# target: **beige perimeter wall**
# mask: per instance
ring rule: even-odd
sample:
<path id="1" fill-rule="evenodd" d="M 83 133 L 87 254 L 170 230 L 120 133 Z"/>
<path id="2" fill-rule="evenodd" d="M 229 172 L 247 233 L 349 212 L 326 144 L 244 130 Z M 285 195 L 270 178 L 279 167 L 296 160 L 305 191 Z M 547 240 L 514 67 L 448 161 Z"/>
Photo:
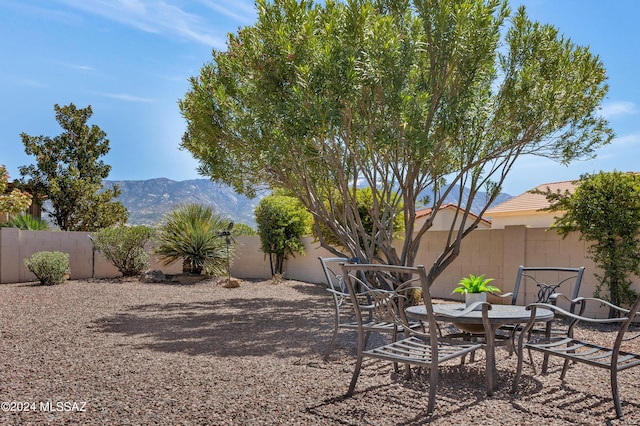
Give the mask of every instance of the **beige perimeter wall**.
<path id="1" fill-rule="evenodd" d="M 484 274 L 495 279 L 495 284 L 505 292 L 512 290 L 518 266 L 585 266 L 586 270 L 580 293 L 584 296 L 591 296 L 596 287 L 595 266 L 586 256 L 587 245 L 575 235 L 563 239 L 554 232 L 547 231 L 543 228 L 527 228 L 523 226 L 508 226 L 503 229 L 477 230 L 464 240 L 460 255 L 435 282 L 432 291 L 434 297 L 456 298 L 450 294 L 461 277 L 471 274 Z M 120 273 L 98 252 L 94 252 L 92 243 L 86 232 L 65 232 L 25 231 L 13 228 L 0 228 L 0 283 L 32 282 L 36 279 L 24 266 L 24 259 L 39 251 L 62 251 L 70 254 L 71 279 L 118 277 Z M 259 237 L 236 237 L 237 255 L 230 270 L 234 277 L 249 279 L 263 279 L 271 277 L 269 261 L 260 250 Z M 322 284 L 324 280 L 317 256 L 333 256 L 308 237 L 305 241 L 306 253 L 287 260 L 286 278 Z M 429 268 L 439 253 L 448 234 L 444 231 L 430 231 L 423 242 L 415 264 L 422 264 Z M 159 269 L 168 274 L 180 273 L 181 265 L 177 263 L 164 267 L 152 256 L 151 269 Z M 636 279 L 633 287 L 640 290 L 640 280 Z M 523 303 L 531 302 L 523 299 Z"/>

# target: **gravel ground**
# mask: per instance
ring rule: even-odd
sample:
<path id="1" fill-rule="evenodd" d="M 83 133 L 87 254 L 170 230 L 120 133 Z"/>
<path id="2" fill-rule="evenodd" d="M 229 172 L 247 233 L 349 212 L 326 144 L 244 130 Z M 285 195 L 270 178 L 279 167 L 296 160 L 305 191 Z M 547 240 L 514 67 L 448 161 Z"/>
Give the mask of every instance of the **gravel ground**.
<path id="1" fill-rule="evenodd" d="M 211 280 L 189 285 L 169 284 L 147 284 L 131 280 L 72 281 L 50 288 L 21 283 L 0 286 L 0 425 L 37 425 L 87 424 L 92 425 L 301 425 L 409 425 L 425 423 L 427 377 L 418 373 L 409 381 L 395 375 L 389 363 L 366 361 L 353 398 L 343 398 L 354 370 L 354 333 L 341 332 L 335 353 L 325 362 L 322 355 L 331 334 L 332 316 L 328 294 L 321 286 L 294 281 L 243 282 L 238 288 L 228 289 Z M 615 420 L 607 372 L 581 365 L 572 367 L 564 383 L 559 381 L 560 361 L 552 361 L 549 376 L 536 375 L 526 367 L 518 394 L 509 393 L 516 358 L 500 347 L 497 356 L 500 389 L 490 398 L 485 393 L 484 354 L 479 353 L 475 362 L 460 366 L 458 362 L 443 367 L 434 420 L 435 425 L 595 425 L 640 424 L 640 367 L 622 373 L 619 381 L 626 421 Z M 597 333 L 599 340 L 611 339 L 612 333 L 600 330 L 579 330 L 585 333 Z"/>

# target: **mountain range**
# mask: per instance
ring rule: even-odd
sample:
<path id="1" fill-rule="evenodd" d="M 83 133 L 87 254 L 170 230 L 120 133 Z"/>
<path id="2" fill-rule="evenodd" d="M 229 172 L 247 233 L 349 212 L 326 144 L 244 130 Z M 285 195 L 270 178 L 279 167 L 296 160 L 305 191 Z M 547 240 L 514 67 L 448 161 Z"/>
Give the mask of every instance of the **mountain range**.
<path id="1" fill-rule="evenodd" d="M 129 223 L 135 225 L 157 225 L 165 215 L 181 205 L 188 204 L 200 204 L 212 207 L 215 212 L 239 223 L 244 223 L 255 229 L 254 210 L 263 196 L 259 196 L 253 199 L 237 194 L 227 185 L 217 183 L 207 179 L 200 179 L 180 181 L 175 181 L 165 178 L 157 178 L 146 180 L 131 180 L 115 181 L 107 180 L 103 182 L 105 188 L 112 188 L 115 183 L 122 192 L 117 199 L 129 210 Z"/>
<path id="2" fill-rule="evenodd" d="M 157 178 L 146 180 L 108 180 L 104 181 L 105 188 L 112 188 L 116 183 L 122 193 L 117 199 L 129 210 L 129 223 L 136 225 L 157 225 L 165 215 L 181 205 L 195 203 L 210 206 L 218 213 L 236 222 L 246 224 L 255 229 L 254 209 L 266 194 L 261 195 L 253 199 L 235 193 L 229 186 L 206 179 L 175 181 L 165 178 Z M 471 211 L 478 212 L 484 204 L 485 194 L 479 192 L 474 201 Z M 498 204 L 512 197 L 508 194 L 500 194 L 494 204 Z M 428 194 L 421 194 L 422 199 Z M 457 202 L 452 199 L 446 202 Z M 469 192 L 465 191 L 465 198 Z"/>

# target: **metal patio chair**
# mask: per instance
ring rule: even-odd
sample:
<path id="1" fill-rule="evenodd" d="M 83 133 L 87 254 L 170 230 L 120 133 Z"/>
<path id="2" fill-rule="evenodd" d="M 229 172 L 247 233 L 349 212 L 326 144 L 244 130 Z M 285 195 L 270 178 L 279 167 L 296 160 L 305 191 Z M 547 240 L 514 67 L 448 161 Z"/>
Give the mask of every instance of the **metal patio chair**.
<path id="1" fill-rule="evenodd" d="M 327 282 L 327 290 L 331 293 L 332 297 L 334 312 L 334 325 L 332 337 L 325 353 L 325 359 L 334 351 L 338 333 L 340 329 L 344 329 L 357 332 L 358 326 L 355 316 L 354 308 L 344 279 L 342 273 L 341 264 L 346 262 L 357 263 L 359 259 L 353 258 L 345 258 L 339 257 L 327 258 L 319 257 L 320 262 Z M 404 331 L 405 326 L 386 321 L 379 321 L 368 311 L 366 322 L 362 325 L 366 331 L 365 345 L 368 340 L 371 332 L 390 333 L 394 341 L 398 334 Z M 364 306 L 371 304 L 366 295 L 358 299 L 364 311 L 368 310 Z M 413 328 L 419 328 L 423 326 L 420 322 L 412 321 L 408 325 Z"/>
<path id="2" fill-rule="evenodd" d="M 515 394 L 521 376 L 523 361 L 522 353 L 525 348 L 531 351 L 538 351 L 544 354 L 546 358 L 554 356 L 565 358 L 560 378 L 563 381 L 571 363 L 576 366 L 581 363 L 609 370 L 612 395 L 616 413 L 619 418 L 624 419 L 618 389 L 618 372 L 640 365 L 640 355 L 623 350 L 623 345 L 625 341 L 640 337 L 640 334 L 631 335 L 628 331 L 632 324 L 640 322 L 640 295 L 629 310 L 613 305 L 601 299 L 579 297 L 571 300 L 560 294 L 555 298 L 564 298 L 579 307 L 577 314 L 563 309 L 554 304 L 536 303 L 528 305 L 534 317 L 536 309 L 542 308 L 551 310 L 562 315 L 571 320 L 570 324 L 565 334 L 561 336 L 548 333 L 544 336 L 528 333 L 535 323 L 533 319 L 528 322 L 519 337 L 518 344 L 518 362 L 512 390 Z M 620 324 L 614 344 L 608 347 L 594 339 L 580 339 L 574 338 L 574 330 L 579 323 L 596 324 Z M 622 314 L 622 318 L 595 319 L 583 316 L 588 303 L 599 303 L 615 310 Z M 583 375 L 581 380 L 586 381 L 596 378 L 587 373 Z M 547 371 L 547 364 L 543 362 L 542 371 L 544 375 Z M 532 361 L 532 366 L 535 375 L 535 366 Z"/>
<path id="3" fill-rule="evenodd" d="M 533 267 L 519 266 L 513 291 L 497 296 L 503 298 L 511 298 L 511 305 L 534 303 L 555 303 L 555 299 L 551 296 L 557 293 L 569 294 L 572 300 L 578 296 L 584 273 L 585 267 Z M 509 344 L 510 354 L 515 345 L 515 338 L 517 333 L 523 329 L 522 323 L 502 326 L 499 330 L 506 333 Z M 545 322 L 544 328 L 532 328 L 529 333 L 543 333 L 553 328 L 553 321 Z M 574 304 L 569 305 L 569 311 L 573 312 Z"/>
<path id="4" fill-rule="evenodd" d="M 434 413 L 439 370 L 442 363 L 449 360 L 455 359 L 484 348 L 484 344 L 460 340 L 450 340 L 440 337 L 434 315 L 424 266 L 412 267 L 345 263 L 342 267 L 346 285 L 352 301 L 358 327 L 358 341 L 357 358 L 353 375 L 346 396 L 353 395 L 361 369 L 364 356 L 406 365 L 406 375 L 410 377 L 412 365 L 429 369 L 430 378 L 427 415 L 430 420 Z M 383 321 L 403 327 L 404 338 L 372 349 L 365 349 L 367 316 L 369 312 L 379 321 Z M 428 329 L 432 333 L 427 333 L 408 327 L 408 321 L 404 311 L 408 299 L 407 292 L 420 289 L 422 293 L 422 300 L 426 308 Z M 461 316 L 478 306 L 482 306 L 482 319 L 486 329 L 490 327 L 487 313 L 491 305 L 485 302 L 479 302 L 460 313 Z M 371 283 L 394 281 L 394 290 L 385 290 L 374 288 Z M 487 371 L 487 390 L 490 395 L 493 391 L 494 383 L 493 372 Z M 357 297 L 365 293 L 371 301 L 369 305 L 361 306 Z M 362 275 L 366 277 L 367 281 L 361 280 Z"/>

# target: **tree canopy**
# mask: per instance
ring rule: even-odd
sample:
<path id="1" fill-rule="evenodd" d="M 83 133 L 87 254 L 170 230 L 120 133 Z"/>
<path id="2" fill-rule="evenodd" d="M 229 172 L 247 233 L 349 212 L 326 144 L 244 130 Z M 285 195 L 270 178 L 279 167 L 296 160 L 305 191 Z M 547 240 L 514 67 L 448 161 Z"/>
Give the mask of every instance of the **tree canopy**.
<path id="1" fill-rule="evenodd" d="M 443 204 L 455 196 L 462 212 L 450 224 L 449 238 L 429 271 L 431 282 L 457 257 L 463 238 L 476 228 L 481 216 L 499 194 L 501 186 L 519 156 L 531 153 L 564 162 L 593 156 L 596 149 L 611 140 L 613 133 L 597 109 L 607 90 L 604 65 L 587 47 L 577 46 L 551 26 L 530 21 L 523 6 L 512 15 L 506 0 L 358 0 L 314 2 L 302 0 L 257 0 L 258 18 L 256 24 L 229 35 L 226 51 L 214 50 L 212 61 L 204 65 L 179 106 L 188 126 L 181 143 L 200 163 L 200 172 L 249 196 L 262 187 L 286 188 L 313 214 L 322 245 L 336 254 L 397 265 L 413 265 L 420 243 Z M 358 211 L 357 188 L 368 187 L 373 191 L 372 226 L 366 228 Z M 432 211 L 418 230 L 415 225 L 416 210 L 427 191 L 432 195 L 427 206 Z M 399 247 L 392 245 L 395 216 L 399 213 L 404 223 L 403 244 Z M 470 215 L 476 194 L 487 191 L 486 205 Z M 319 226 L 341 242 L 341 250 L 327 243 Z M 336 192 L 343 202 L 334 204 Z M 465 186 L 470 196 L 462 197 Z"/>
<path id="2" fill-rule="evenodd" d="M 121 193 L 116 185 L 111 189 L 104 189 L 102 182 L 108 175 L 112 167 L 98 159 L 109 152 L 109 141 L 106 137 L 106 133 L 96 125 L 88 126 L 87 122 L 93 114 L 91 106 L 79 110 L 72 102 L 69 106 L 54 105 L 56 119 L 62 128 L 64 133 L 52 138 L 44 136 L 30 136 L 25 133 L 20 134 L 26 153 L 35 157 L 36 165 L 22 166 L 18 169 L 22 177 L 37 193 L 46 196 L 51 202 L 51 209 L 46 211 L 51 214 L 54 222 L 61 230 L 78 231 L 94 231 L 114 225 L 126 223 L 128 216 L 126 208 L 119 202 L 111 201 Z"/>
<path id="3" fill-rule="evenodd" d="M 629 275 L 640 275 L 640 175 L 617 172 L 601 172 L 597 174 L 584 174 L 577 183 L 574 193 L 555 193 L 548 190 L 544 192 L 551 204 L 547 210 L 564 213 L 553 223 L 552 228 L 565 237 L 573 232 L 580 232 L 580 239 L 591 242 L 588 250 L 591 257 L 603 272 L 595 274 L 599 281 L 595 296 L 602 297 L 616 305 L 631 305 L 638 295 L 630 288 L 632 282 Z"/>
<path id="4" fill-rule="evenodd" d="M 0 165 L 0 212 L 11 216 L 16 215 L 28 208 L 32 202 L 32 196 L 28 193 L 24 192 L 17 188 L 14 188 L 10 193 L 6 193 L 8 185 L 9 175 L 4 165 Z"/>

